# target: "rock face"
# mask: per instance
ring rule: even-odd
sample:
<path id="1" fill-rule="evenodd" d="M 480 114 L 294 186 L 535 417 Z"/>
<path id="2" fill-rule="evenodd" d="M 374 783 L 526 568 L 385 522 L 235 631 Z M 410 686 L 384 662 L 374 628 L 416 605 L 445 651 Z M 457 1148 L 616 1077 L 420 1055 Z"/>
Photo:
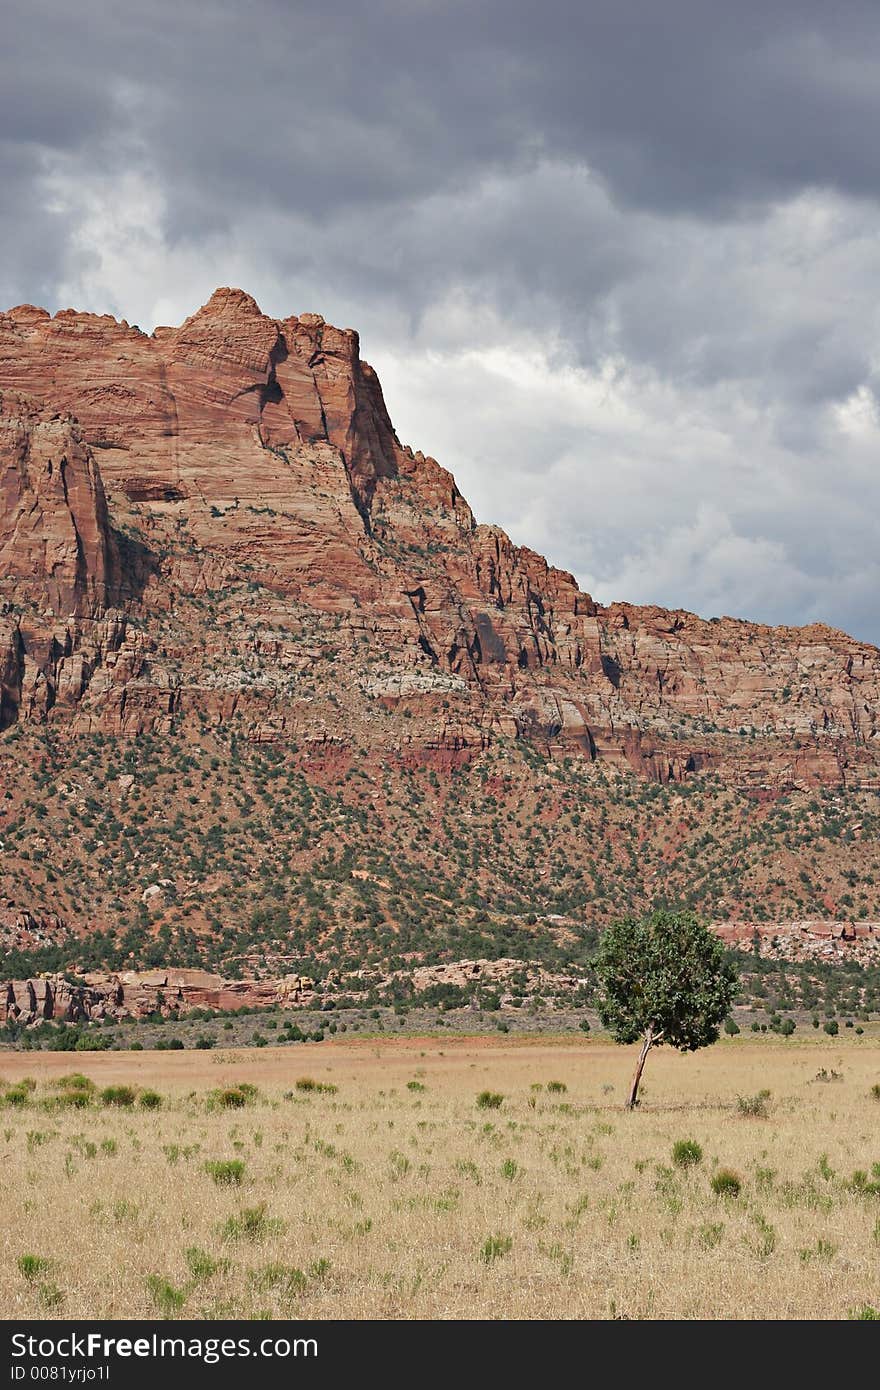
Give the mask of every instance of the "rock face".
<path id="1" fill-rule="evenodd" d="M 0 391 L 0 591 L 5 601 L 0 609 L 0 729 L 14 721 L 24 703 L 26 713 L 46 713 L 55 695 L 46 685 L 46 671 L 60 674 L 74 644 L 67 625 L 77 627 L 119 601 L 120 558 L 111 527 L 100 473 L 76 421 L 13 391 Z"/>
<path id="2" fill-rule="evenodd" d="M 47 1020 L 72 1023 L 110 1018 L 144 1018 L 155 1012 L 167 1017 L 172 1011 L 183 1014 L 199 1007 L 225 1011 L 244 1007 L 303 1006 L 314 1000 L 313 980 L 302 976 L 289 976 L 275 980 L 227 980 L 203 970 L 175 969 L 111 974 L 92 972 L 87 975 L 84 984 L 73 984 L 58 975 L 25 980 L 13 980 L 0 984 L 0 1022 L 12 1021 L 28 1025 Z"/>
<path id="3" fill-rule="evenodd" d="M 453 761 L 501 738 L 525 739 L 670 782 L 711 769 L 744 785 L 879 784 L 880 653 L 827 627 L 773 628 L 621 604 L 602 609 L 567 575 L 493 526 L 477 525 L 453 478 L 434 461 L 399 444 L 376 375 L 360 358 L 357 335 L 309 314 L 274 321 L 240 290 L 221 289 L 182 326 L 145 333 L 113 318 L 21 306 L 0 315 L 2 514 L 0 518 L 0 727 L 24 719 L 64 721 L 75 731 L 160 734 L 178 719 L 238 720 L 247 736 L 322 746 L 386 744 L 395 757 Z"/>
<path id="4" fill-rule="evenodd" d="M 824 919 L 790 920 L 780 924 L 729 921 L 715 925 L 716 932 L 727 946 L 745 951 L 757 945 L 761 955 L 773 960 L 822 961 L 846 959 L 863 965 L 874 966 L 880 961 L 880 921 L 849 921 Z"/>

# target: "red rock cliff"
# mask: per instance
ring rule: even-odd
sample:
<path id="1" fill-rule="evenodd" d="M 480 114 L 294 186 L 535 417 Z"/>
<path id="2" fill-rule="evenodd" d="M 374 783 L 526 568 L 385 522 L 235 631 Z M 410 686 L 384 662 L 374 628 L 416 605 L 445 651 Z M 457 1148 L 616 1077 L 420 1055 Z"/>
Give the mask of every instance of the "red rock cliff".
<path id="1" fill-rule="evenodd" d="M 399 755 L 437 755 L 505 737 L 527 737 L 669 780 L 712 767 L 744 781 L 877 783 L 880 653 L 829 628 L 773 628 L 619 604 L 603 610 L 564 573 L 491 526 L 478 526 L 449 473 L 397 440 L 373 369 L 360 360 L 357 335 L 309 314 L 275 321 L 241 290 L 221 289 L 179 328 L 159 328 L 151 337 L 113 318 L 21 306 L 0 316 L 0 391 L 36 397 L 43 405 L 4 407 L 0 582 L 8 633 L 0 641 L 5 723 L 25 717 L 69 718 L 73 727 L 130 733 L 199 711 L 215 720 L 240 719 L 252 737 L 386 744 Z M 42 638 L 28 637 L 10 614 L 24 600 L 43 612 Z"/>

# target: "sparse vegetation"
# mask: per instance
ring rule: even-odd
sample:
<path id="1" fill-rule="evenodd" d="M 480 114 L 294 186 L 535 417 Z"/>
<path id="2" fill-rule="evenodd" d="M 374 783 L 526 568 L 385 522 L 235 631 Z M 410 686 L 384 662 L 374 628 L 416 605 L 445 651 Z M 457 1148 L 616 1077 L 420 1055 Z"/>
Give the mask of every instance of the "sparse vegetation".
<path id="1" fill-rule="evenodd" d="M 833 1048 L 834 1085 L 811 1084 L 829 1058 L 827 1039 L 735 1038 L 691 1062 L 670 1049 L 658 1052 L 640 1108 L 623 1124 L 616 1099 L 630 1066 L 624 1052 L 605 1042 L 568 1040 L 564 1045 L 448 1044 L 443 1036 L 404 1046 L 392 1040 L 326 1051 L 310 1080 L 338 1091 L 296 1090 L 286 1051 L 195 1053 L 179 1075 L 172 1054 L 157 1054 L 153 1070 L 119 1052 L 96 1054 L 86 1074 L 60 1086 L 60 1058 L 33 1057 L 26 1105 L 4 1109 L 0 1135 L 5 1180 L 0 1229 L 11 1258 L 0 1269 L 0 1314 L 44 1318 L 373 1317 L 726 1317 L 732 1285 L 743 1316 L 841 1318 L 875 1305 L 880 1157 L 873 1148 L 876 1056 L 851 1032 Z M 758 1095 L 772 1089 L 772 1125 L 738 1111 L 737 1098 Z M 52 1245 L 36 1244 L 34 1212 L 52 1209 Z M 100 1096 L 109 1084 L 134 1090 L 133 1105 L 102 1105 Z M 54 1105 L 68 1091 L 94 1095 L 90 1109 Z M 666 1278 L 649 1287 L 634 1277 L 639 1268 L 662 1265 Z M 476 1108 L 480 1074 L 502 1105 Z M 159 1110 L 140 1105 L 148 1079 L 164 1100 Z M 234 1089 L 245 1103 L 227 1108 L 215 1096 Z M 551 1089 L 548 1078 L 564 1077 L 568 1092 Z M 15 1070 L 6 1066 L 7 1088 L 19 1085 Z"/>

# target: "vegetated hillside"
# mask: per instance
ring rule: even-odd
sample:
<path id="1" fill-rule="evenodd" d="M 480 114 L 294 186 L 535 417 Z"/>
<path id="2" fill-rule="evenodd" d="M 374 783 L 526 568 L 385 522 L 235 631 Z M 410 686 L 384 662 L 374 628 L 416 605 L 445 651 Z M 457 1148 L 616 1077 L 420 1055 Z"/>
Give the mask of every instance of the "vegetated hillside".
<path id="1" fill-rule="evenodd" d="M 824 626 L 788 630 L 591 600 L 569 576 L 474 518 L 448 472 L 397 441 L 374 372 L 360 360 L 357 337 L 314 316 L 269 320 L 242 291 L 221 290 L 183 326 L 149 335 L 110 318 L 22 307 L 0 316 L 0 826 L 6 945 L 24 968 L 47 962 L 59 943 L 71 963 L 346 964 L 507 954 L 575 964 L 609 916 L 659 900 L 690 902 L 712 918 L 767 922 L 807 916 L 877 918 L 880 653 Z"/>

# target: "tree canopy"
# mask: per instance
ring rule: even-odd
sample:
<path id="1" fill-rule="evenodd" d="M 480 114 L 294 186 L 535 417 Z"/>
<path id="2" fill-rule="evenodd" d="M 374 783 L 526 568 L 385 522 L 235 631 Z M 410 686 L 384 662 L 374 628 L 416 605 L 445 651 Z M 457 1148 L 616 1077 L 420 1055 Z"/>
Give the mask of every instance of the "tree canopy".
<path id="1" fill-rule="evenodd" d="M 641 919 L 626 917 L 606 929 L 601 936 L 595 967 L 600 984 L 599 1011 L 603 1024 L 618 1043 L 630 1043 L 642 1038 L 643 1046 L 628 1103 L 629 1109 L 635 1105 L 641 1073 L 647 1053 L 653 1045 L 667 1044 L 685 1052 L 699 1049 L 715 1041 L 735 995 L 737 974 L 718 938 L 691 912 L 658 910 Z"/>

